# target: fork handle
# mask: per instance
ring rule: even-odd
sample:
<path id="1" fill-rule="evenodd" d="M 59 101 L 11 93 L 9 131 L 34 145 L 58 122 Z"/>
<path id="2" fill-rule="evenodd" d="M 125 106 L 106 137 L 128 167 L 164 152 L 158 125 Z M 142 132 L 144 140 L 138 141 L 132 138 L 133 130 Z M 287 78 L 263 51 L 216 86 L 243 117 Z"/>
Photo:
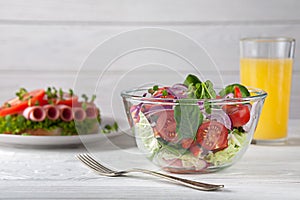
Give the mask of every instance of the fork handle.
<path id="1" fill-rule="evenodd" d="M 189 180 L 161 173 L 143 169 L 135 168 L 128 171 L 127 172 L 140 172 L 158 177 L 166 179 L 175 183 L 182 184 L 182 185 L 196 189 L 208 191 L 216 190 L 220 189 L 224 187 L 224 185 L 221 185 L 211 184 Z M 123 173 L 127 173 L 124 170 Z"/>

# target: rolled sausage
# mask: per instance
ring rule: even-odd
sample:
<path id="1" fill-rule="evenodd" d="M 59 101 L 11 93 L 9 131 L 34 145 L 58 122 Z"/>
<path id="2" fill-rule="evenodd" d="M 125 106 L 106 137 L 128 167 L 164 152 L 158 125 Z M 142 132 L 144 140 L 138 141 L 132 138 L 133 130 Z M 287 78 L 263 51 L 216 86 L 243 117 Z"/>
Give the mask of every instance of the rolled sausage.
<path id="1" fill-rule="evenodd" d="M 46 117 L 46 113 L 44 109 L 42 108 L 44 107 L 38 106 L 30 106 L 32 107 L 27 107 L 23 112 L 23 116 L 27 119 L 29 119 L 33 121 L 43 121 Z"/>

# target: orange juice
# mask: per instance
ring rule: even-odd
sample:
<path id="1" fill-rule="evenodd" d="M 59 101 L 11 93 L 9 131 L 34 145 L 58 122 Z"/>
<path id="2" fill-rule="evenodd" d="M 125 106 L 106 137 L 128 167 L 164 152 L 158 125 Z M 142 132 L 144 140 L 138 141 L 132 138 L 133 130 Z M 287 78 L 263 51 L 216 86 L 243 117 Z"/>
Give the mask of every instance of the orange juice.
<path id="1" fill-rule="evenodd" d="M 292 72 L 292 68 L 293 60 L 288 58 L 279 59 L 265 58 L 267 59 L 253 58 L 242 58 L 240 61 L 240 73 L 241 83 L 245 85 L 263 89 L 268 93 L 268 95 L 265 101 L 256 131 L 254 135 L 254 139 L 259 140 L 276 140 L 288 137 L 287 136 L 287 130 L 289 113 L 290 91 Z"/>

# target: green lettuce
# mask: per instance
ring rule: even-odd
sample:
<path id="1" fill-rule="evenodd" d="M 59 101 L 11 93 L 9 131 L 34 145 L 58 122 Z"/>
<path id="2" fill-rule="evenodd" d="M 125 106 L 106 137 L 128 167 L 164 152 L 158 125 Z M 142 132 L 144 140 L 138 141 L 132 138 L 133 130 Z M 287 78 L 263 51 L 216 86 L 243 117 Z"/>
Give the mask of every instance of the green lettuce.
<path id="1" fill-rule="evenodd" d="M 213 164 L 214 166 L 218 166 L 230 163 L 232 162 L 236 155 L 246 144 L 247 138 L 247 134 L 243 133 L 241 133 L 238 129 L 234 129 L 229 136 L 228 145 L 228 147 L 223 150 L 216 152 L 217 153 L 210 152 L 205 158 L 206 161 Z"/>
<path id="2" fill-rule="evenodd" d="M 98 127 L 100 123 L 100 117 L 99 115 L 97 119 L 85 119 L 84 121 L 80 122 L 76 122 L 72 121 L 70 122 L 66 122 L 60 119 L 55 120 L 51 120 L 47 118 L 44 120 L 40 122 L 36 122 L 26 119 L 24 116 L 20 115 L 6 115 L 8 116 L 0 117 L 0 133 L 6 133 L 20 135 L 29 135 L 27 134 L 26 134 L 26 130 L 31 130 L 42 129 L 51 131 L 52 130 L 58 128 L 60 128 L 62 131 L 61 135 L 77 135 L 78 133 L 83 134 L 93 133 Z"/>
<path id="3" fill-rule="evenodd" d="M 148 120 L 142 112 L 140 112 L 139 115 L 140 119 L 138 123 L 135 124 L 134 129 L 135 136 L 137 145 L 143 152 L 149 154 L 149 155 L 147 156 L 152 157 L 155 152 L 157 152 L 160 147 L 157 140 L 154 135 L 153 129 L 152 129 L 151 125 Z"/>

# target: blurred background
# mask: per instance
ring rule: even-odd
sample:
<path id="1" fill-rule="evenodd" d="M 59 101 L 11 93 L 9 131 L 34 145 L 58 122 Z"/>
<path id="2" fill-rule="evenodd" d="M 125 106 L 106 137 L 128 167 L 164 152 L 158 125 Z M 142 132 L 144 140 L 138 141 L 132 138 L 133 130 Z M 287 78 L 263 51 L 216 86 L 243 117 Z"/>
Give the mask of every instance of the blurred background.
<path id="1" fill-rule="evenodd" d="M 0 0 L 0 98 L 1 102 L 11 97 L 19 87 L 34 88 L 44 88 L 48 86 L 55 86 L 65 88 L 73 88 L 77 74 L 85 60 L 93 49 L 99 44 L 113 36 L 122 32 L 145 27 L 158 27 L 178 31 L 193 39 L 202 45 L 210 55 L 219 69 L 225 84 L 239 82 L 239 42 L 240 38 L 252 36 L 288 36 L 296 39 L 296 50 L 292 84 L 290 118 L 300 118 L 300 84 L 299 47 L 297 43 L 300 39 L 300 1 L 292 0 L 254 0 L 250 1 L 242 0 L 229 0 L 225 2 L 221 0 L 154 0 L 148 1 L 142 0 Z M 126 69 L 120 63 L 111 75 L 117 76 L 125 73 Z M 155 69 L 143 75 L 155 77 Z M 165 78 L 172 79 L 171 75 Z M 183 65 L 182 70 L 186 70 Z"/>

